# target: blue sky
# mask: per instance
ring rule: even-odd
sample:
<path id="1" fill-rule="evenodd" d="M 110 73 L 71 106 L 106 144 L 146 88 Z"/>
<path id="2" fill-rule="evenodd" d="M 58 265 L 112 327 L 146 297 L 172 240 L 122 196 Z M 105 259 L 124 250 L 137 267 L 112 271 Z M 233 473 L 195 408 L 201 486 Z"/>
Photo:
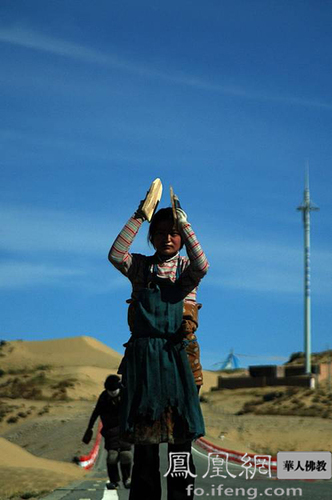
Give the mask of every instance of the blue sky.
<path id="1" fill-rule="evenodd" d="M 208 257 L 211 267 L 198 292 L 202 307 L 199 334 L 204 368 L 210 369 L 231 351 L 257 357 L 239 359 L 242 365 L 275 362 L 269 357 L 287 358 L 292 352 L 303 350 L 303 230 L 300 213 L 295 210 L 303 198 L 305 163 L 309 162 L 311 197 L 321 210 L 312 214 L 312 350 L 331 348 L 332 306 L 331 191 L 332 179 L 332 3 L 324 1 L 238 0 L 160 2 L 60 0 L 2 0 L 0 5 L 1 199 L 0 285 L 1 303 L 0 337 L 7 339 L 39 340 L 89 334 L 122 353 L 122 345 L 128 338 L 125 301 L 130 295 L 130 283 L 106 261 L 111 242 L 138 205 L 153 179 L 160 176 L 165 190 L 160 206 L 169 206 L 169 185 L 173 186 Z M 133 246 L 133 252 L 152 253 L 146 242 L 147 225 L 144 225 Z"/>

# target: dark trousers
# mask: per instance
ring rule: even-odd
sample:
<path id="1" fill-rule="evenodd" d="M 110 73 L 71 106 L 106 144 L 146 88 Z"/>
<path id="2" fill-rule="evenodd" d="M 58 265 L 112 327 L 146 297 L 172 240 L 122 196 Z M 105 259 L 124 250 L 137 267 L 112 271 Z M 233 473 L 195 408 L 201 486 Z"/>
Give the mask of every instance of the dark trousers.
<path id="1" fill-rule="evenodd" d="M 131 470 L 132 454 L 131 450 L 112 449 L 108 450 L 107 461 L 107 469 L 110 482 L 115 484 L 120 482 L 120 477 L 119 473 L 118 462 L 120 462 L 120 465 L 122 480 L 124 483 L 130 476 Z"/>
<path id="2" fill-rule="evenodd" d="M 151 445 L 135 445 L 134 450 L 134 460 L 132 474 L 132 479 L 129 500 L 140 500 L 144 495 L 144 500 L 161 500 L 161 486 L 159 452 L 159 444 L 153 444 Z M 177 476 L 171 474 L 171 469 L 167 476 L 167 500 L 188 500 L 193 499 L 194 481 L 196 479 L 189 474 Z M 191 452 L 191 440 L 181 444 L 168 444 L 168 458 L 170 459 L 170 453 L 189 453 L 189 467 L 191 474 L 195 474 L 195 468 Z M 187 488 L 191 483 L 193 486 L 188 495 Z"/>

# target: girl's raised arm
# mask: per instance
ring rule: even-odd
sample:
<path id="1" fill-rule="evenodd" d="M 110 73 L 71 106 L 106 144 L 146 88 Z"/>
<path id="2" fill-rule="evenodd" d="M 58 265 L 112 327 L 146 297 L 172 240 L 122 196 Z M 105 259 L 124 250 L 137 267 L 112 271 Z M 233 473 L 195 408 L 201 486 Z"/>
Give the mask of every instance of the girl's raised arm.
<path id="1" fill-rule="evenodd" d="M 119 270 L 124 274 L 127 275 L 132 263 L 132 256 L 129 249 L 143 222 L 143 217 L 134 214 L 128 221 L 123 228 L 116 238 L 109 252 L 108 257 L 109 261 Z"/>
<path id="2" fill-rule="evenodd" d="M 149 220 L 150 221 L 161 197 L 162 191 L 162 185 L 160 179 L 156 178 L 152 183 L 144 198 L 140 203 L 135 213 L 128 221 L 115 240 L 108 254 L 108 258 L 111 263 L 126 276 L 132 264 L 132 256 L 129 252 L 129 249 L 140 227 L 145 220 Z"/>
<path id="3" fill-rule="evenodd" d="M 187 215 L 180 207 L 179 203 L 176 209 L 177 215 L 177 220 L 178 226 L 184 242 L 188 255 L 190 262 L 190 264 L 186 271 L 192 273 L 194 278 L 198 280 L 202 279 L 208 271 L 209 265 L 208 261 L 204 252 L 193 230 L 191 225 L 187 219 Z"/>

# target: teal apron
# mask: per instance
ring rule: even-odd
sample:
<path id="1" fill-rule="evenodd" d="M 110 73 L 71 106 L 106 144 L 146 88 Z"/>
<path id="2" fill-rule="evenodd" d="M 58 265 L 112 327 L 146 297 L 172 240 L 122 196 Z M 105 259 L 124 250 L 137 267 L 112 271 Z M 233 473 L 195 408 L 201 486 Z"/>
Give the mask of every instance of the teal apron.
<path id="1" fill-rule="evenodd" d="M 153 422 L 160 419 L 165 409 L 171 408 L 178 423 L 175 429 L 181 429 L 181 440 L 195 439 L 205 434 L 205 430 L 197 390 L 182 339 L 182 335 L 178 333 L 183 319 L 183 294 L 177 280 L 173 285 L 146 287 L 139 292 L 132 335 L 126 346 L 124 358 L 119 371 L 122 375 L 122 382 L 124 386 L 120 424 L 120 432 L 124 435 L 134 433 L 135 424 L 144 418 L 144 422 Z M 179 264 L 177 270 L 177 279 L 179 276 Z"/>

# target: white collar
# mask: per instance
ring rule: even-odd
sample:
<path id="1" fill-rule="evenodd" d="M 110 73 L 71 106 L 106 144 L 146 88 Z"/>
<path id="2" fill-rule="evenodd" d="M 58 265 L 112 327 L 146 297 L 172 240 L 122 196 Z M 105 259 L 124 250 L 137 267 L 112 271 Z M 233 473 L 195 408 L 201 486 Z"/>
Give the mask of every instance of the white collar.
<path id="1" fill-rule="evenodd" d="M 175 259 L 179 257 L 179 252 L 176 253 L 176 254 L 168 259 L 162 259 L 158 254 L 158 253 L 156 254 L 159 261 L 160 262 L 170 262 Z"/>

